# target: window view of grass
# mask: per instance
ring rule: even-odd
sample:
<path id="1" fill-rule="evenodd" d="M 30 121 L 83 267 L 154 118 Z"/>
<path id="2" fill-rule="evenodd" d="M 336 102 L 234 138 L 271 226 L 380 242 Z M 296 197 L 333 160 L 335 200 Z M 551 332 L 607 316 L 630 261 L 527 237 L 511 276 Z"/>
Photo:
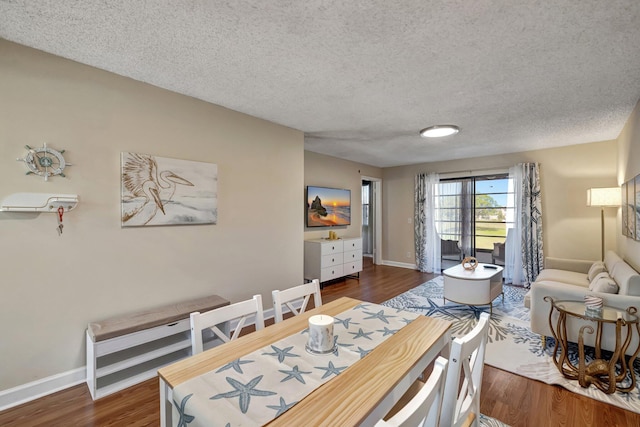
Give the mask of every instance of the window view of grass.
<path id="1" fill-rule="evenodd" d="M 480 223 L 476 222 L 476 249 L 480 249 L 493 250 L 493 243 L 501 243 L 505 241 L 506 237 L 506 224 L 502 223 Z"/>
<path id="2" fill-rule="evenodd" d="M 507 229 L 513 225 L 513 204 L 508 203 L 508 198 L 514 195 L 508 192 L 509 188 L 509 178 L 502 178 L 500 179 L 476 179 L 475 184 L 475 244 L 476 250 L 493 250 L 495 243 L 504 243 L 506 239 Z"/>

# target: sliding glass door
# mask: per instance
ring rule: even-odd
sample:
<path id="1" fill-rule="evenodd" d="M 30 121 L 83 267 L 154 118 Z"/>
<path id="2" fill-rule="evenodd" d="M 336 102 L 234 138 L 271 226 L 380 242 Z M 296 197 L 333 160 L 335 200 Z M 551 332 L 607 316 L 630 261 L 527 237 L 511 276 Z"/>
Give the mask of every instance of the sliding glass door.
<path id="1" fill-rule="evenodd" d="M 457 256 L 451 257 L 456 245 L 459 251 L 459 256 L 473 256 L 484 262 L 504 265 L 505 244 L 509 228 L 513 228 L 514 214 L 513 189 L 507 173 L 498 175 L 469 177 L 442 180 L 437 187 L 436 202 L 436 230 L 442 242 L 443 262 L 443 269 L 449 267 L 452 262 L 459 262 Z"/>

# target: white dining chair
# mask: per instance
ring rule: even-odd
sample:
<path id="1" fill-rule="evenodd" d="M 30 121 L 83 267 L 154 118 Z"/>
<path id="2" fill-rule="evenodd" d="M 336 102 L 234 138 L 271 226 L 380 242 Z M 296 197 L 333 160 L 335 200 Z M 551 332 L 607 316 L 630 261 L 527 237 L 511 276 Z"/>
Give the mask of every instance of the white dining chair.
<path id="1" fill-rule="evenodd" d="M 310 282 L 281 291 L 277 290 L 272 291 L 272 296 L 274 308 L 275 323 L 283 321 L 283 315 L 285 311 L 289 311 L 296 315 L 303 313 L 306 309 L 311 296 L 313 295 L 315 307 L 320 307 L 322 303 L 320 288 L 318 279 L 315 279 Z"/>
<path id="2" fill-rule="evenodd" d="M 489 324 L 489 313 L 482 313 L 476 326 L 466 336 L 459 338 L 455 338 L 452 342 L 449 360 L 449 368 L 447 374 L 440 421 L 440 426 L 457 427 L 464 425 L 470 425 L 477 426 L 480 414 L 480 397 L 486 346 L 488 338 Z"/>
<path id="3" fill-rule="evenodd" d="M 388 420 L 381 420 L 376 423 L 375 427 L 429 427 L 438 426 L 443 396 L 445 381 L 448 366 L 448 361 L 444 358 L 440 356 L 436 360 L 431 374 L 426 382 L 416 381 L 405 395 L 414 395 L 396 413 L 393 408 L 391 413 L 395 412 Z M 416 393 L 410 389 L 414 387 L 420 388 Z M 404 404 L 401 399 L 396 406 Z"/>
<path id="4" fill-rule="evenodd" d="M 215 336 L 224 342 L 228 342 L 237 339 L 248 318 L 255 317 L 255 329 L 259 330 L 264 328 L 264 315 L 261 295 L 254 295 L 252 299 L 221 307 L 204 313 L 194 312 L 190 314 L 192 354 L 194 355 L 203 351 L 203 332 L 211 331 Z M 230 322 L 238 320 L 231 335 L 230 326 Z"/>

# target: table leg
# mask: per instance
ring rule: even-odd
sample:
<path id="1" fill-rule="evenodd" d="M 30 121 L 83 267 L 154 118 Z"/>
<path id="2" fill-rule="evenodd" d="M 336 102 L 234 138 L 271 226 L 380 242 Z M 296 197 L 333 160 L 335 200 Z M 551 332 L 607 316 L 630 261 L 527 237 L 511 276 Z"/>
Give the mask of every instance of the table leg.
<path id="1" fill-rule="evenodd" d="M 166 382 L 160 376 L 159 380 L 160 390 L 160 427 L 171 427 L 173 422 L 172 415 L 172 411 L 173 405 L 171 401 L 172 396 L 171 390 L 168 386 Z"/>
<path id="2" fill-rule="evenodd" d="M 636 382 L 634 366 L 634 363 L 637 357 L 640 352 L 640 342 L 638 346 L 633 354 L 630 358 L 628 362 L 630 378 L 631 378 L 631 383 L 627 389 L 623 389 L 619 391 L 630 391 L 635 389 Z M 628 324 L 628 333 L 629 337 L 633 333 L 632 326 Z M 640 324 L 636 324 L 635 326 L 640 338 Z M 626 354 L 626 350 L 623 356 L 623 358 Z"/>

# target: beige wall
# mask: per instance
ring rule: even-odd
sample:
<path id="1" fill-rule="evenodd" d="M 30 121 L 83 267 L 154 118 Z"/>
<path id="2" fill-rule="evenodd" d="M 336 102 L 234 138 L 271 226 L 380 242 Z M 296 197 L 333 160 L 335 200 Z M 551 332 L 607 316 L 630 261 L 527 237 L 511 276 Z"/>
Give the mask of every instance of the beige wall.
<path id="1" fill-rule="evenodd" d="M 322 186 L 347 189 L 351 189 L 351 226 L 311 229 L 306 227 L 306 221 L 304 236 L 305 240 L 328 237 L 328 230 L 336 231 L 339 237 L 360 237 L 362 222 L 361 214 L 362 210 L 361 185 L 363 176 L 374 178 L 382 178 L 382 170 L 379 168 L 312 152 L 305 151 L 304 160 L 304 185 L 301 189 L 301 213 L 305 211 L 304 196 L 307 185 Z"/>
<path id="2" fill-rule="evenodd" d="M 0 199 L 15 192 L 78 193 L 80 205 L 64 217 L 64 235 L 58 238 L 55 214 L 12 213 L 0 212 L 0 234 L 2 241 L 2 278 L 0 282 L 0 391 L 85 365 L 84 331 L 88 322 L 120 314 L 214 293 L 236 302 L 262 292 L 266 307 L 271 305 L 270 290 L 301 283 L 303 275 L 303 213 L 301 209 L 304 159 L 303 133 L 229 110 L 27 48 L 0 39 Z M 218 225 L 135 228 L 120 228 L 120 154 L 122 150 L 218 164 Z M 38 176 L 25 176 L 26 166 L 15 159 L 25 155 L 24 145 L 39 146 L 44 142 L 57 149 L 66 149 L 67 178 L 55 177 L 46 182 Z"/>
<path id="3" fill-rule="evenodd" d="M 640 100 L 626 123 L 626 124 L 618 139 L 618 183 L 621 184 L 640 174 Z M 640 241 L 634 240 L 624 236 L 618 231 L 618 247 L 619 251 L 627 261 L 631 263 L 640 272 Z M 617 229 L 620 231 L 621 225 L 619 220 Z"/>
<path id="4" fill-rule="evenodd" d="M 586 206 L 586 189 L 593 187 L 610 187 L 616 185 L 616 167 L 617 145 L 615 140 L 567 147 L 493 156 L 383 169 L 383 258 L 388 261 L 415 264 L 413 224 L 409 224 L 408 219 L 413 219 L 414 199 L 414 179 L 417 173 L 430 172 L 444 173 L 462 171 L 480 171 L 484 169 L 506 169 L 520 162 L 540 162 L 543 211 L 543 229 L 544 251 L 546 256 L 600 259 L 600 210 Z M 616 249 L 616 209 L 606 209 L 606 248 Z"/>

